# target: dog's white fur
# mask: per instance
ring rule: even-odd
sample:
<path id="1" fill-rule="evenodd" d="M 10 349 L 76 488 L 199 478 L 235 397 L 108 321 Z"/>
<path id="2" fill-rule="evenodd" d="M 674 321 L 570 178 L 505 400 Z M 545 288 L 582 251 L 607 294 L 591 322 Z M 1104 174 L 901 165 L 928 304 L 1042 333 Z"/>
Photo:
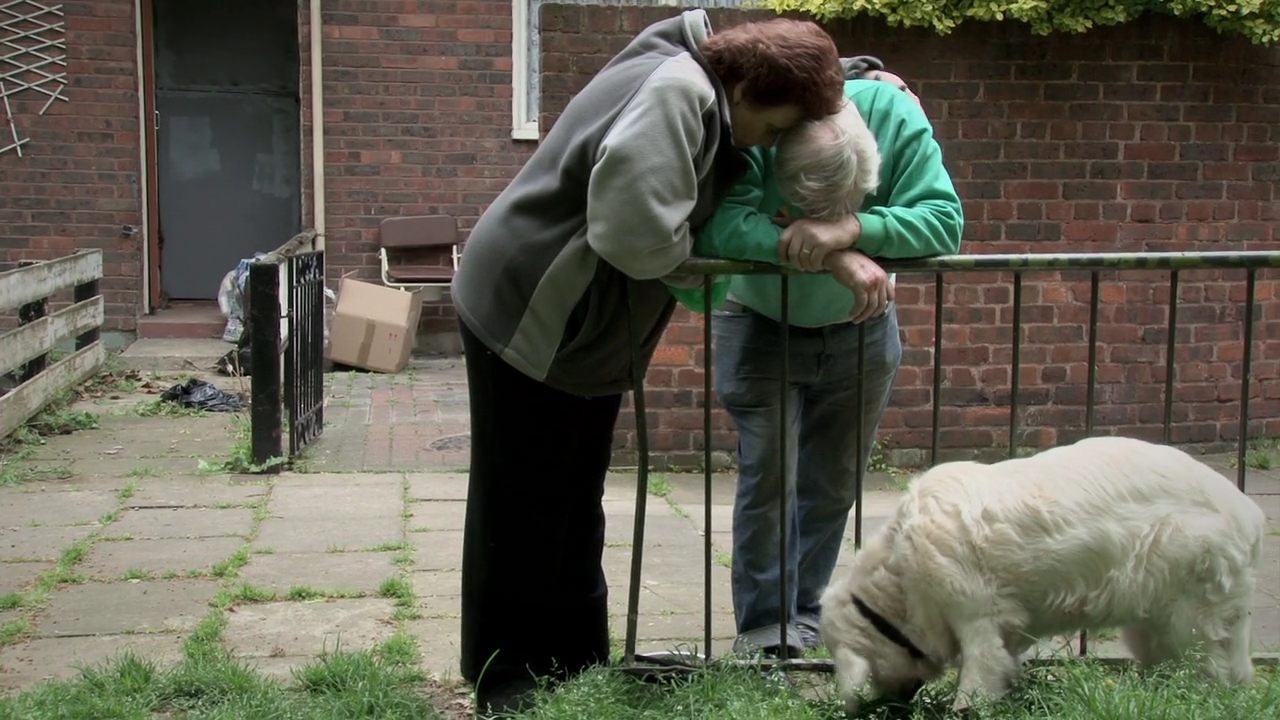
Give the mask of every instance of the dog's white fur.
<path id="1" fill-rule="evenodd" d="M 1123 640 L 1143 668 L 1199 650 L 1206 676 L 1228 685 L 1251 682 L 1250 613 L 1265 531 L 1265 513 L 1222 474 L 1175 448 L 1122 437 L 1096 437 L 1023 458 L 994 463 L 954 462 L 936 466 L 914 480 L 890 521 L 856 553 L 844 579 L 831 583 L 822 597 L 821 632 L 834 661 L 840 694 L 850 712 L 858 710 L 857 693 L 867 688 L 871 697 L 910 694 L 954 663 L 960 665 L 956 709 L 1001 698 L 1018 674 L 1021 654 L 1039 640 L 1084 629 L 1122 628 Z M 878 632 L 852 603 L 855 593 L 870 609 L 884 617 L 929 657 L 919 661 Z"/>

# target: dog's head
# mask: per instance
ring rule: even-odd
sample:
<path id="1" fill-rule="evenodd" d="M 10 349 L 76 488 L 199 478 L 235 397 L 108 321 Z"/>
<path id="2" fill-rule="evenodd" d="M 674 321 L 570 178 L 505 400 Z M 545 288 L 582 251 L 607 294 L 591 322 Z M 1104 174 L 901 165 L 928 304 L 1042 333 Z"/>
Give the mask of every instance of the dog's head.
<path id="1" fill-rule="evenodd" d="M 841 584 L 828 587 L 822 599 L 821 627 L 822 637 L 833 659 L 838 691 L 847 713 L 858 713 L 860 693 L 870 700 L 910 702 L 924 685 L 940 676 L 943 669 L 900 634 L 894 639 L 895 630 L 875 611 L 860 603 L 848 586 Z"/>

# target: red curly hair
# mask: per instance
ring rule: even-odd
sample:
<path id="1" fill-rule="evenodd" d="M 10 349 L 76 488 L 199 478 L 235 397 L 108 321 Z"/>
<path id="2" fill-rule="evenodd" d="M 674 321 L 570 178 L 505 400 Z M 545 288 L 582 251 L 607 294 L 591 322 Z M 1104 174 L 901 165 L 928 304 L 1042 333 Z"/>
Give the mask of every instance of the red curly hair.
<path id="1" fill-rule="evenodd" d="M 838 113 L 844 100 L 844 78 L 835 42 L 821 27 L 812 22 L 779 18 L 767 21 L 743 23 L 713 34 L 701 44 L 700 50 L 728 92 L 740 84 L 744 100 L 759 107 L 798 106 L 806 119 L 817 119 Z"/>

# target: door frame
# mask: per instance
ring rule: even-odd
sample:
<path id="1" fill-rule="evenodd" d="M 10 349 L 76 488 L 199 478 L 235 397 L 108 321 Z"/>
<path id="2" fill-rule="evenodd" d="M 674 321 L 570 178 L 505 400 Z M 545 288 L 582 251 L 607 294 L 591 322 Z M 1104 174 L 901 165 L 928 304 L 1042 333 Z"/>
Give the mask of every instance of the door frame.
<path id="1" fill-rule="evenodd" d="M 162 291 L 160 273 L 161 257 L 159 200 L 158 195 L 158 148 L 155 80 L 154 13 L 153 0 L 135 0 L 135 10 L 138 15 L 136 26 L 138 30 L 138 55 L 140 82 L 141 173 L 143 180 L 143 224 L 142 229 L 145 239 L 142 248 L 142 277 L 144 289 L 144 313 L 153 314 L 161 307 Z"/>
<path id="2" fill-rule="evenodd" d="M 161 278 L 162 236 L 159 201 L 158 125 L 155 61 L 155 21 L 154 0 L 135 0 L 137 59 L 139 86 L 141 205 L 141 232 L 144 238 L 141 249 L 142 312 L 148 316 L 163 308 L 164 296 Z M 300 224 L 306 228 L 305 180 L 308 161 L 301 101 L 304 94 L 303 79 L 304 65 L 300 37 L 298 67 L 299 135 L 299 190 L 300 194 L 299 215 Z M 321 129 L 312 132 L 324 132 L 321 113 L 313 108 L 313 118 Z M 314 250 L 324 249 L 324 237 L 322 232 L 314 242 Z M 316 6 L 311 15 L 312 22 L 319 19 L 318 0 L 310 0 Z M 316 37 L 310 46 L 313 53 L 319 48 L 322 38 Z M 318 78 L 313 81 L 312 90 L 321 98 Z M 322 153 L 313 136 L 312 149 L 315 156 Z M 323 178 L 313 179 L 314 188 L 322 187 Z M 317 201 L 312 199 L 312 213 L 316 213 Z M 295 21 L 301 29 L 301 16 Z M 314 65 L 309 72 L 320 72 Z"/>

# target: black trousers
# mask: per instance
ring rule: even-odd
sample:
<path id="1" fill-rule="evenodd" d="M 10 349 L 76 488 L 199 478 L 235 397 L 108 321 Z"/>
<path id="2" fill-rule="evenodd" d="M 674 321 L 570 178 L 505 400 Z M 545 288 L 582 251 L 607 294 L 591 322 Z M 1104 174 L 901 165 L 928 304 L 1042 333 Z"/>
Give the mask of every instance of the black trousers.
<path id="1" fill-rule="evenodd" d="M 461 614 L 461 669 L 463 677 L 477 686 L 478 697 L 502 684 L 537 676 L 565 678 L 609 658 L 607 587 L 602 567 L 605 528 L 602 495 L 622 395 L 586 398 L 561 392 L 528 377 L 495 355 L 460 321 L 470 396 L 471 460 L 463 544 Z"/>

